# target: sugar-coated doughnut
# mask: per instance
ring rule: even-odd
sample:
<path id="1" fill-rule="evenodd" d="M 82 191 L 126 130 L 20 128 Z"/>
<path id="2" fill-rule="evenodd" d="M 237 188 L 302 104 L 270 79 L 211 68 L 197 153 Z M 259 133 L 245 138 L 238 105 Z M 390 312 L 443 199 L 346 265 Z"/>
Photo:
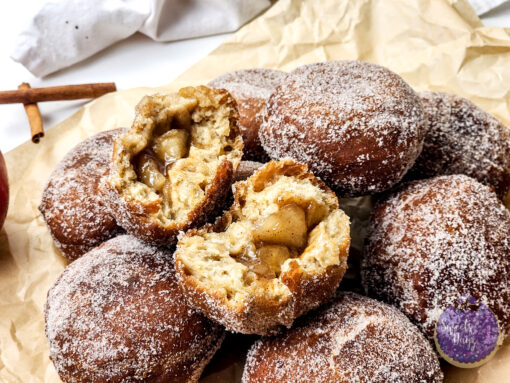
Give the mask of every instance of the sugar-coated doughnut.
<path id="1" fill-rule="evenodd" d="M 219 347 L 224 336 L 224 330 L 187 306 L 175 279 L 171 252 L 148 245 L 129 235 L 121 235 L 102 244 L 68 266 L 50 289 L 45 309 L 46 333 L 50 348 L 50 356 L 61 379 L 66 382 L 197 382 L 202 370 Z"/>
<path id="2" fill-rule="evenodd" d="M 289 73 L 268 99 L 267 117 L 259 132 L 262 145 L 272 159 L 290 157 L 309 166 L 310 170 L 322 179 L 342 197 L 365 195 L 383 191 L 398 183 L 414 163 L 421 151 L 425 134 L 425 126 L 423 108 L 419 97 L 401 77 L 384 67 L 366 62 L 352 61 L 331 61 L 302 66 Z"/>
<path id="3" fill-rule="evenodd" d="M 69 151 L 52 173 L 46 184 L 39 209 L 47 225 L 57 247 L 65 257 L 74 260 L 101 243 L 119 233 L 121 229 L 117 226 L 116 221 L 108 206 L 104 202 L 104 198 L 100 191 L 102 183 L 109 172 L 114 139 L 126 130 L 117 129 L 97 134 L 85 140 Z"/>
<path id="4" fill-rule="evenodd" d="M 510 189 L 510 131 L 503 123 L 468 100 L 456 95 L 439 92 L 422 92 L 420 95 L 423 102 L 428 129 L 425 139 L 422 153 L 410 173 L 413 178 L 426 178 L 438 175 L 459 174 L 465 174 L 494 189 L 500 198 L 504 198 Z"/>
<path id="5" fill-rule="evenodd" d="M 374 209 L 362 263 L 362 282 L 369 295 L 395 305 L 417 325 L 429 338 L 433 337 L 436 323 L 443 311 L 463 296 L 471 296 L 491 309 L 497 318 L 504 338 L 510 327 L 510 287 L 509 283 L 510 267 L 510 214 L 490 188 L 465 175 L 449 175 L 409 183 L 380 201 Z"/>
<path id="6" fill-rule="evenodd" d="M 389 305 L 352 293 L 342 293 L 330 304 L 316 312 L 298 320 L 296 326 L 279 336 L 264 338 L 256 342 L 249 352 L 242 379 L 242 383 L 352 383 L 437 383 L 444 382 L 438 359 L 428 341 L 404 315 Z"/>
<path id="7" fill-rule="evenodd" d="M 345 273 L 350 238 L 348 217 L 338 207 L 338 201 L 334 193 L 321 181 L 308 172 L 306 166 L 289 159 L 278 162 L 269 162 L 245 181 L 234 184 L 234 204 L 215 224 L 191 230 L 180 237 L 175 254 L 176 269 L 180 285 L 192 306 L 232 331 L 264 335 L 278 331 L 281 326 L 290 327 L 295 319 L 302 314 L 323 304 L 331 298 Z"/>
<path id="8" fill-rule="evenodd" d="M 218 210 L 223 208 L 224 200 L 230 189 L 233 176 L 242 158 L 242 141 L 237 124 L 236 103 L 226 90 L 214 90 L 202 86 L 183 88 L 176 94 L 147 96 L 138 104 L 133 125 L 127 133 L 120 136 L 115 140 L 111 172 L 107 180 L 109 195 L 108 202 L 118 223 L 129 233 L 152 244 L 169 245 L 175 244 L 178 232 L 202 224 L 208 219 L 215 216 Z"/>
<path id="9" fill-rule="evenodd" d="M 266 112 L 266 102 L 273 90 L 285 77 L 286 73 L 277 70 L 257 68 L 258 69 L 250 69 L 238 70 L 226 73 L 211 81 L 208 85 L 209 87 L 225 89 L 230 92 L 236 101 L 238 106 L 239 116 L 239 125 L 244 144 L 244 152 L 243 159 L 264 162 L 270 160 L 261 145 L 258 135 L 259 130 Z"/>

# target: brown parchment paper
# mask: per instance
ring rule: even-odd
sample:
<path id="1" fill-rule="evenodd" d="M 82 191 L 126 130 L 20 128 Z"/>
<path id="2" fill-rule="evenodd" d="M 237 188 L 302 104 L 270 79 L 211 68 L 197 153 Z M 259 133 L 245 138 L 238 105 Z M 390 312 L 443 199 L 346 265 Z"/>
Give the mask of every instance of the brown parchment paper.
<path id="1" fill-rule="evenodd" d="M 48 357 L 48 348 L 44 334 L 43 308 L 48 289 L 67 264 L 55 248 L 37 209 L 45 182 L 54 167 L 70 148 L 86 137 L 103 130 L 129 126 L 133 117 L 133 107 L 144 94 L 176 90 L 182 86 L 205 83 L 226 71 L 243 68 L 262 67 L 290 70 L 301 64 L 338 59 L 358 59 L 382 64 L 403 76 L 416 89 L 442 90 L 456 93 L 468 98 L 510 125 L 510 29 L 484 27 L 466 0 L 320 0 L 281 0 L 263 15 L 244 27 L 208 56 L 192 67 L 171 84 L 160 88 L 140 88 L 108 94 L 88 104 L 75 114 L 47 132 L 40 145 L 26 143 L 6 154 L 11 194 L 8 217 L 0 236 L 0 382 L 59 382 L 58 377 Z M 254 338 L 230 335 L 216 360 L 206 370 L 202 382 L 238 382 L 242 371 L 242 354 Z M 446 382 L 479 383 L 506 382 L 510 375 L 510 345 L 508 341 L 493 360 L 476 370 L 462 370 L 446 366 Z M 355 200 L 345 202 L 354 219 L 360 221 L 365 220 L 364 202 Z"/>

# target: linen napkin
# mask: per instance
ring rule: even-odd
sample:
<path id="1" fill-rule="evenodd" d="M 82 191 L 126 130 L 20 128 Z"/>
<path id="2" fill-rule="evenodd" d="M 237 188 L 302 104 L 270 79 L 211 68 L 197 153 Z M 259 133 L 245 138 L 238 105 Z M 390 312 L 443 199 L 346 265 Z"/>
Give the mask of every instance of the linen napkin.
<path id="1" fill-rule="evenodd" d="M 510 1 L 508 0 L 469 0 L 470 3 L 475 11 L 477 15 L 481 15 L 495 8 L 504 3 L 506 3 Z"/>
<path id="2" fill-rule="evenodd" d="M 52 0 L 45 3 L 32 19 L 28 26 L 19 34 L 11 58 L 20 63 L 36 76 L 41 77 L 83 60 L 114 43 L 127 37 L 138 31 L 157 41 L 170 41 L 234 31 L 265 9 L 271 4 L 269 0 Z"/>

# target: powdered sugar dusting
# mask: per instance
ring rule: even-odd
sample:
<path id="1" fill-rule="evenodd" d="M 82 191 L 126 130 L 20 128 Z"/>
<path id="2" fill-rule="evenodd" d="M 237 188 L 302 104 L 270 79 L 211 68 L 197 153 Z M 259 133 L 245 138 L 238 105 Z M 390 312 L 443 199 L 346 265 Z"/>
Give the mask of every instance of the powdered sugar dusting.
<path id="1" fill-rule="evenodd" d="M 225 89 L 230 92 L 235 99 L 239 99 L 256 98 L 266 100 L 271 94 L 276 86 L 280 84 L 285 77 L 287 73 L 276 70 L 259 68 L 253 69 L 246 69 L 229 72 L 220 76 L 208 83 L 209 87 Z"/>
<path id="2" fill-rule="evenodd" d="M 298 325 L 281 336 L 270 338 L 263 338 L 255 343 L 248 355 L 243 376 L 243 383 L 296 382 L 382 382 L 386 383 L 415 382 L 443 382 L 443 376 L 436 356 L 429 343 L 408 320 L 405 316 L 391 306 L 351 293 L 340 293 L 334 302 L 318 312 L 300 320 Z"/>
<path id="3" fill-rule="evenodd" d="M 421 95 L 428 124 L 428 132 L 426 136 L 422 153 L 412 171 L 414 176 L 422 178 L 445 174 L 466 174 L 488 186 L 492 186 L 502 198 L 510 188 L 510 131 L 501 122 L 466 99 L 455 95 L 438 92 L 422 92 Z"/>
<path id="4" fill-rule="evenodd" d="M 504 336 L 510 328 L 510 214 L 489 188 L 464 175 L 438 177 L 409 184 L 379 203 L 374 210 L 362 264 L 363 284 L 368 294 L 397 306 L 431 338 L 437 321 L 443 310 L 464 294 L 472 295 L 490 308 L 498 318 Z"/>
<path id="5" fill-rule="evenodd" d="M 120 381 L 130 382 L 157 377 L 172 381 L 196 382 L 203 368 L 219 346 L 223 335 L 223 330 L 186 306 L 176 283 L 173 269 L 172 252 L 144 244 L 132 236 L 123 235 L 108 241 L 71 264 L 50 289 L 46 306 L 46 333 L 50 346 L 50 356 L 59 374 L 64 381 Z"/>
<path id="6" fill-rule="evenodd" d="M 119 229 L 109 209 L 103 202 L 103 198 L 99 192 L 100 183 L 108 173 L 112 155 L 113 140 L 125 130 L 118 129 L 99 133 L 85 140 L 68 152 L 52 173 L 44 189 L 40 210 L 48 226 L 57 246 L 65 256 L 71 259 L 77 258 L 92 248 L 118 233 Z"/>
<path id="7" fill-rule="evenodd" d="M 266 152 L 275 160 L 289 156 L 308 165 L 313 172 L 322 178 L 342 196 L 351 196 L 369 194 L 387 189 L 397 183 L 414 163 L 421 150 L 425 132 L 422 106 L 418 96 L 398 75 L 381 66 L 357 61 L 330 61 L 300 67 L 289 74 L 281 85 L 277 87 L 269 99 L 267 117 L 258 135 Z"/>

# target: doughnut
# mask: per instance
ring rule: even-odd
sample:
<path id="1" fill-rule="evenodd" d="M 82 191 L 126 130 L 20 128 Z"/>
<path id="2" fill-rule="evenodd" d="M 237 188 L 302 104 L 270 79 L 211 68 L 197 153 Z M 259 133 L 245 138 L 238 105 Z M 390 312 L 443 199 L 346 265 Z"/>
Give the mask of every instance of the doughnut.
<path id="1" fill-rule="evenodd" d="M 505 197 L 510 188 L 510 132 L 500 121 L 465 98 L 451 94 L 439 92 L 422 92 L 420 94 L 424 107 L 428 130 L 425 139 L 422 153 L 410 172 L 413 178 L 429 178 L 437 175 L 464 174 L 476 179 L 487 186 L 491 186 L 501 198 Z"/>
<path id="2" fill-rule="evenodd" d="M 117 129 L 97 134 L 85 140 L 69 151 L 52 173 L 44 188 L 42 199 L 39 209 L 53 238 L 56 246 L 65 257 L 71 260 L 76 259 L 106 240 L 118 234 L 120 230 L 112 213 L 106 204 L 100 191 L 102 183 L 109 172 L 114 139 L 126 130 Z"/>
<path id="3" fill-rule="evenodd" d="M 197 382 L 203 369 L 220 345 L 224 336 L 224 330 L 187 306 L 176 282 L 171 252 L 144 243 L 130 235 L 120 235 L 100 245 L 69 265 L 49 290 L 45 310 L 46 335 L 49 341 L 50 357 L 63 382 Z"/>
<path id="4" fill-rule="evenodd" d="M 243 181 L 250 177 L 253 173 L 264 165 L 264 164 L 259 162 L 253 161 L 241 161 L 241 162 L 234 176 L 234 182 Z"/>
<path id="5" fill-rule="evenodd" d="M 331 61 L 302 66 L 289 73 L 268 99 L 267 116 L 259 132 L 259 137 L 263 147 L 272 159 L 290 157 L 309 166 L 311 171 L 337 192 L 340 197 L 354 197 L 383 191 L 398 183 L 414 163 L 421 151 L 425 134 L 424 112 L 419 97 L 403 79 L 386 68 L 369 63 L 356 61 Z"/>
<path id="6" fill-rule="evenodd" d="M 249 351 L 242 378 L 242 383 L 268 383 L 272 382 L 287 383 L 329 382 L 342 383 L 358 382 L 363 383 L 389 383 L 393 382 L 420 383 L 443 383 L 443 377 L 438 359 L 429 343 L 416 327 L 401 313 L 391 306 L 350 292 L 343 292 L 338 294 L 334 301 L 319 311 L 302 319 L 290 330 L 276 337 L 266 337 L 256 341 Z"/>
<path id="7" fill-rule="evenodd" d="M 135 120 L 129 131 L 115 139 L 111 171 L 107 180 L 108 202 L 118 223 L 129 233 L 152 244 L 171 246 L 175 244 L 178 232 L 204 223 L 223 208 L 225 195 L 229 193 L 233 176 L 242 157 L 242 141 L 237 125 L 237 114 L 235 102 L 226 90 L 214 90 L 201 86 L 181 89 L 178 94 L 155 95 L 143 98 L 136 108 Z"/>
<path id="8" fill-rule="evenodd" d="M 465 175 L 447 175 L 409 183 L 384 198 L 376 204 L 372 215 L 361 269 L 362 283 L 368 295 L 396 306 L 432 340 L 435 326 L 442 312 L 463 296 L 471 296 L 491 309 L 498 320 L 503 338 L 510 328 L 510 291 L 509 287 L 510 263 L 510 214 L 490 188 Z"/>
<path id="9" fill-rule="evenodd" d="M 346 261 L 350 241 L 348 217 L 338 207 L 338 201 L 334 193 L 321 181 L 308 172 L 306 166 L 288 159 L 278 162 L 270 162 L 245 181 L 234 184 L 234 204 L 215 224 L 192 230 L 180 236 L 175 253 L 176 272 L 181 286 L 190 304 L 211 319 L 225 326 L 228 330 L 243 333 L 264 335 L 276 332 L 282 327 L 290 327 L 296 317 L 321 305 L 332 297 L 346 270 Z"/>
<path id="10" fill-rule="evenodd" d="M 229 72 L 218 77 L 210 82 L 208 86 L 214 88 L 223 88 L 230 92 L 236 101 L 238 106 L 239 116 L 239 125 L 244 144 L 244 155 L 242 159 L 263 162 L 267 162 L 269 158 L 262 147 L 258 136 L 258 132 L 262 123 L 266 109 L 266 102 L 276 86 L 280 84 L 287 74 L 277 70 L 259 68 L 261 69 L 248 69 Z"/>

